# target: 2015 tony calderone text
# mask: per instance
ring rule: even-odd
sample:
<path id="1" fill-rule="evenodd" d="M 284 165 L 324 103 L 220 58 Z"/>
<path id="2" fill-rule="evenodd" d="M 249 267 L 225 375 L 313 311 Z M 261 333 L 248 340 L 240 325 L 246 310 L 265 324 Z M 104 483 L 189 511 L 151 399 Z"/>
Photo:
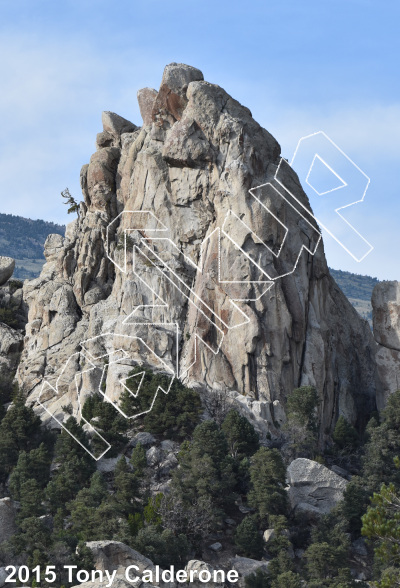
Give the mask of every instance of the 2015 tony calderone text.
<path id="1" fill-rule="evenodd" d="M 126 581 L 134 584 L 140 580 L 145 583 L 174 582 L 182 583 L 199 582 L 203 583 L 214 582 L 223 583 L 227 581 L 231 583 L 236 583 L 239 576 L 237 570 L 215 570 L 211 572 L 207 569 L 197 570 L 175 570 L 174 565 L 167 569 L 162 569 L 158 566 L 148 569 L 141 569 L 135 565 L 128 566 L 123 573 L 121 571 L 95 570 L 90 571 L 79 568 L 75 565 L 63 565 L 67 573 L 69 583 L 78 583 L 91 582 L 95 584 L 106 582 L 106 588 L 111 588 L 115 579 L 123 575 Z M 38 584 L 42 579 L 51 584 L 57 581 L 56 566 L 37 566 L 31 570 L 26 566 L 17 567 L 9 564 L 5 569 L 8 574 L 5 583 L 30 583 L 34 579 Z"/>

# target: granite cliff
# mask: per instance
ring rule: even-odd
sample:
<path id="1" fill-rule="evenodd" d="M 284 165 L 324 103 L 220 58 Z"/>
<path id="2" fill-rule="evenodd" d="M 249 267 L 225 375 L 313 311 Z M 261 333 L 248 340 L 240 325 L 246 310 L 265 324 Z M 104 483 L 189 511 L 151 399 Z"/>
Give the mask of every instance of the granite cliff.
<path id="1" fill-rule="evenodd" d="M 217 390 L 234 394 L 246 409 L 266 421 L 272 434 L 276 433 L 287 395 L 295 386 L 314 385 L 320 393 L 319 413 L 321 438 L 330 433 L 340 413 L 353 423 L 362 421 L 374 407 L 381 388 L 375 362 L 376 344 L 368 324 L 359 317 L 329 273 L 319 230 L 296 174 L 281 156 L 278 142 L 252 118 L 251 112 L 216 85 L 204 81 L 201 71 L 175 62 L 165 68 L 159 91 L 147 88 L 137 92 L 143 124 L 140 128 L 114 113 L 103 112 L 103 131 L 97 135 L 96 151 L 80 173 L 83 197 L 78 218 L 68 225 L 65 236 L 49 235 L 45 245 L 46 263 L 39 278 L 24 283 L 24 300 L 29 309 L 24 348 L 16 377 L 31 403 L 36 402 L 45 380 L 49 384 L 40 397 L 46 408 L 62 422 L 67 404 L 78 410 L 76 385 L 83 396 L 99 388 L 117 402 L 124 378 L 135 363 L 144 363 L 182 378 L 188 385 L 199 388 L 204 394 Z M 310 211 L 309 215 L 295 203 L 299 200 Z"/>

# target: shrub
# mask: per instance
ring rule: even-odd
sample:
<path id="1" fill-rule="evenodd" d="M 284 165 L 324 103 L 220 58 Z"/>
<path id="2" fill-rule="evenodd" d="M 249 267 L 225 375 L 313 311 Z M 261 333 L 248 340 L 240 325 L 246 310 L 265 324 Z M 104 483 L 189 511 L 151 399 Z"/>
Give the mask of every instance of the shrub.
<path id="1" fill-rule="evenodd" d="M 261 447 L 252 457 L 250 469 L 251 489 L 248 495 L 248 500 L 250 505 L 256 508 L 259 515 L 262 521 L 267 521 L 268 515 L 279 514 L 286 514 L 287 510 L 287 495 L 284 488 L 285 484 L 286 470 L 281 456 L 278 450 Z"/>
<path id="2" fill-rule="evenodd" d="M 348 449 L 350 450 L 355 449 L 358 443 L 358 435 L 356 429 L 341 415 L 338 420 L 334 429 L 333 438 L 336 444 L 342 449 Z"/>
<path id="3" fill-rule="evenodd" d="M 235 538 L 235 543 L 244 556 L 257 559 L 261 558 L 263 551 L 263 539 L 259 532 L 257 524 L 253 517 L 248 516 L 236 527 Z"/>
<path id="4" fill-rule="evenodd" d="M 259 448 L 259 438 L 252 424 L 243 416 L 238 413 L 238 411 L 233 409 L 229 411 L 222 424 L 222 429 L 228 442 L 229 448 L 232 456 L 234 457 L 249 456 L 255 453 Z"/>
<path id="5" fill-rule="evenodd" d="M 165 438 L 181 441 L 190 436 L 200 420 L 201 410 L 201 401 L 197 392 L 184 386 L 179 380 L 175 379 L 172 384 L 168 394 L 158 391 L 152 410 L 143 416 L 143 424 L 146 431 L 161 435 Z M 121 408 L 128 416 L 149 410 L 153 399 L 159 387 L 169 390 L 171 376 L 166 374 L 154 373 L 147 369 L 138 366 L 128 374 L 133 378 L 126 381 L 127 386 L 136 391 L 137 381 L 133 376 L 143 371 L 145 372 L 138 396 L 134 398 L 127 390 L 121 397 Z"/>

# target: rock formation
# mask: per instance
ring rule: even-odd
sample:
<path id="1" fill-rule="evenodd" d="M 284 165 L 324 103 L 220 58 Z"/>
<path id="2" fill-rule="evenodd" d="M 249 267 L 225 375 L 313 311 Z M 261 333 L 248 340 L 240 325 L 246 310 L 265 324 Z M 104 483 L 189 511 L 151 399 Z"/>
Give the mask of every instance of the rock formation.
<path id="1" fill-rule="evenodd" d="M 24 299 L 30 310 L 23 354 L 17 377 L 32 404 L 36 401 L 44 381 L 50 383 L 42 398 L 48 410 L 63 421 L 63 407 L 70 404 L 77 410 L 76 373 L 82 396 L 98 389 L 103 377 L 107 397 L 117 402 L 122 380 L 137 361 L 171 373 L 205 393 L 211 390 L 229 391 L 262 404 L 256 405 L 273 434 L 284 419 L 281 408 L 292 389 L 302 385 L 315 385 L 321 396 L 319 411 L 322 436 L 331 432 L 339 413 L 354 423 L 374 408 L 378 384 L 374 360 L 375 343 L 368 325 L 357 314 L 329 274 L 317 224 L 282 187 L 282 183 L 310 211 L 310 206 L 295 173 L 281 156 L 278 142 L 252 118 L 251 112 L 216 85 L 204 81 L 201 71 L 179 63 L 166 66 L 159 91 L 146 88 L 137 94 L 144 124 L 139 128 L 114 113 L 103 113 L 103 132 L 97 136 L 97 150 L 80 172 L 83 197 L 78 218 L 67 226 L 65 238 L 51 234 L 45 244 L 46 263 L 39 278 L 24 283 Z M 103 372 L 106 356 L 109 370 Z M 57 380 L 63 365 L 62 379 Z"/>
<path id="2" fill-rule="evenodd" d="M 343 493 L 348 482 L 343 478 L 323 465 L 311 460 L 304 458 L 298 458 L 291 462 L 287 469 L 287 476 L 289 485 L 288 490 L 289 501 L 292 508 L 309 514 L 320 515 L 328 513 L 339 501 L 343 499 Z"/>
<path id="3" fill-rule="evenodd" d="M 400 388 L 400 283 L 396 281 L 383 281 L 375 286 L 372 295 L 373 319 L 373 330 L 375 339 L 378 344 L 378 349 L 376 355 L 376 360 L 377 368 L 382 385 L 381 391 L 377 397 L 377 404 L 379 411 L 385 406 L 388 396 Z"/>
<path id="4" fill-rule="evenodd" d="M 0 499 L 0 535 L 3 541 L 8 541 L 16 531 L 17 528 L 15 520 L 16 516 L 16 510 L 14 502 L 8 497 Z"/>
<path id="5" fill-rule="evenodd" d="M 0 256 L 0 286 L 4 285 L 12 276 L 15 268 L 15 259 L 8 257 Z"/>

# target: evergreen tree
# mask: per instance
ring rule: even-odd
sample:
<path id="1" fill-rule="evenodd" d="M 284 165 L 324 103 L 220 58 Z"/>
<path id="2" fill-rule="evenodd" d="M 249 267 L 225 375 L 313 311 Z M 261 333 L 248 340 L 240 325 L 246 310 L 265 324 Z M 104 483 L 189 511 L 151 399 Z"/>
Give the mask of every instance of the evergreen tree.
<path id="1" fill-rule="evenodd" d="M 334 429 L 333 438 L 336 444 L 342 449 L 354 450 L 358 443 L 358 435 L 356 429 L 341 415 L 338 420 Z"/>
<path id="2" fill-rule="evenodd" d="M 235 543 L 244 556 L 256 559 L 261 559 L 263 552 L 263 539 L 259 532 L 258 527 L 254 518 L 250 516 L 246 516 L 236 529 L 235 536 Z"/>
<path id="3" fill-rule="evenodd" d="M 43 442 L 39 447 L 28 452 L 22 451 L 19 455 L 17 464 L 13 470 L 9 480 L 9 486 L 12 498 L 17 501 L 21 500 L 20 491 L 21 485 L 29 479 L 35 480 L 42 489 L 47 485 L 50 475 L 50 469 L 51 457 Z"/>
<path id="4" fill-rule="evenodd" d="M 395 464 L 393 460 L 395 456 L 400 455 L 400 438 L 399 434 L 400 426 L 400 390 L 390 396 L 386 407 L 381 414 L 382 422 L 379 424 L 375 418 L 372 418 L 367 427 L 367 432 L 369 439 L 365 448 L 365 455 L 363 461 L 363 477 L 370 491 L 378 491 L 382 483 L 389 484 L 392 482 L 398 487 L 400 487 L 400 470 L 396 468 Z"/>
<path id="5" fill-rule="evenodd" d="M 191 444 L 183 444 L 178 458 L 181 467 L 173 472 L 173 486 L 178 490 L 184 501 L 189 503 L 203 497 L 211 497 L 216 508 L 225 506 L 231 501 L 233 489 L 236 482 L 233 472 L 232 460 L 228 454 L 228 446 L 225 436 L 214 421 L 205 421 L 196 427 Z"/>
<path id="6" fill-rule="evenodd" d="M 137 365 L 130 373 L 130 377 L 125 383 L 136 393 L 139 379 L 133 376 L 144 371 L 144 374 L 139 393 L 135 399 L 127 390 L 121 397 L 121 409 L 128 416 L 141 412 L 148 411 L 157 392 L 152 410 L 143 416 L 143 422 L 145 430 L 155 434 L 161 435 L 165 438 L 181 441 L 190 436 L 199 422 L 202 409 L 200 398 L 197 392 L 186 387 L 176 378 L 170 387 L 171 375 L 156 373 Z M 165 391 L 169 390 L 168 394 L 163 393 L 159 388 Z"/>
<path id="7" fill-rule="evenodd" d="M 237 457 L 250 456 L 256 452 L 259 448 L 259 438 L 252 424 L 236 410 L 232 409 L 227 414 L 221 427 L 228 442 L 230 452 L 233 457 Z"/>
<path id="8" fill-rule="evenodd" d="M 67 213 L 70 214 L 76 212 L 79 218 L 79 205 L 75 200 L 70 193 L 68 188 L 67 188 L 61 192 L 61 196 L 67 201 L 63 203 L 69 206 Z"/>
<path id="9" fill-rule="evenodd" d="M 129 472 L 127 463 L 123 455 L 118 462 L 114 472 L 114 483 L 115 491 L 114 498 L 122 512 L 127 515 L 134 512 L 135 508 L 135 498 L 138 494 L 138 479 L 133 473 Z"/>
<path id="10" fill-rule="evenodd" d="M 172 564 L 178 568 L 186 563 L 187 559 L 187 554 L 189 550 L 189 544 L 186 537 L 182 534 L 176 535 L 168 529 L 160 532 L 157 527 L 150 525 L 140 530 L 134 541 L 134 547 L 141 553 L 162 567 L 169 568 Z"/>
<path id="11" fill-rule="evenodd" d="M 144 471 L 147 466 L 146 450 L 144 448 L 139 442 L 134 448 L 131 455 L 130 462 L 134 469 L 135 475 L 140 478 L 143 476 Z"/>
<path id="12" fill-rule="evenodd" d="M 390 485 L 383 484 L 379 492 L 374 494 L 371 500 L 371 504 L 368 508 L 367 512 L 362 518 L 362 534 L 375 543 L 375 560 L 380 570 L 380 579 L 376 586 L 387 588 L 395 587 L 400 585 L 400 493 L 393 483 L 388 484 Z"/>
<path id="13" fill-rule="evenodd" d="M 55 460 L 59 463 L 59 467 L 46 489 L 46 494 L 49 500 L 51 510 L 54 514 L 60 508 L 65 509 L 67 503 L 73 499 L 79 490 L 87 485 L 96 468 L 96 464 L 92 457 L 86 451 L 76 440 L 77 438 L 84 446 L 88 444 L 88 439 L 82 428 L 76 421 L 73 416 L 66 421 L 66 426 L 76 438 L 71 437 L 67 431 L 63 430 L 57 440 L 55 447 Z"/>
<path id="14" fill-rule="evenodd" d="M 287 495 L 284 488 L 285 484 L 286 470 L 281 456 L 278 450 L 261 447 L 254 455 L 251 460 L 250 472 L 251 484 L 251 489 L 248 495 L 248 501 L 250 505 L 257 509 L 259 516 L 262 521 L 267 521 L 269 515 L 278 514 L 285 514 L 287 510 Z"/>
<path id="15" fill-rule="evenodd" d="M 313 458 L 315 454 L 317 446 L 318 428 L 317 418 L 318 394 L 315 388 L 308 386 L 303 386 L 292 391 L 287 400 L 286 410 L 287 416 L 287 421 L 284 426 L 284 430 L 288 441 L 286 449 L 288 459 L 291 460 L 299 456 Z"/>
<path id="16" fill-rule="evenodd" d="M 40 418 L 35 415 L 32 408 L 25 405 L 24 399 L 19 395 L 0 423 L 0 480 L 5 481 L 13 466 L 17 463 L 20 452 L 27 451 L 38 446 L 42 439 L 43 435 L 40 426 L 41 423 Z"/>

